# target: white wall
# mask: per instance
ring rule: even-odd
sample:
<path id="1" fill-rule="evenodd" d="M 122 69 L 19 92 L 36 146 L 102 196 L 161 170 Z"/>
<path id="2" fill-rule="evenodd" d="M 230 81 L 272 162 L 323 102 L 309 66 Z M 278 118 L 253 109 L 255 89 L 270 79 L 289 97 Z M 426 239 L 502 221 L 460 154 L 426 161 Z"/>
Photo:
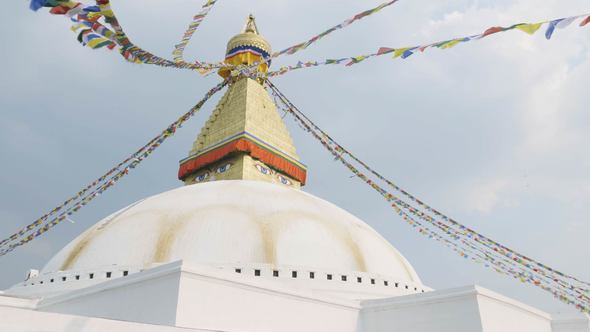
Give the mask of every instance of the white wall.
<path id="1" fill-rule="evenodd" d="M 268 278 L 203 266 L 188 267 L 181 262 L 174 262 L 87 288 L 43 299 L 38 302 L 0 295 L 0 331 L 20 331 L 3 328 L 16 324 L 25 332 L 38 321 L 28 322 L 25 316 L 35 317 L 35 310 L 19 314 L 21 318 L 2 321 L 8 310 L 16 309 L 23 310 L 29 309 L 80 316 L 95 317 L 196 329 L 235 332 L 296 332 L 332 332 L 590 332 L 588 317 L 581 316 L 560 318 L 552 322 L 548 314 L 480 287 L 474 286 L 373 300 L 358 301 L 339 297 L 279 278 Z M 57 324 L 73 324 L 77 326 L 94 318 L 59 319 Z M 128 331 L 113 325 L 108 331 Z M 58 331 L 79 331 L 71 328 Z"/>
<path id="2" fill-rule="evenodd" d="M 319 294 L 311 295 L 304 289 L 298 290 L 280 287 L 280 283 L 242 276 L 227 276 L 233 280 L 212 278 L 193 271 L 183 271 L 181 280 L 177 322 L 177 326 L 184 327 L 198 327 L 225 331 L 288 332 L 311 332 L 315 331 L 320 332 L 336 331 L 341 332 L 356 332 L 358 313 L 359 309 L 355 302 L 341 301 L 327 298 L 323 299 Z"/>
<path id="3" fill-rule="evenodd" d="M 174 332 L 205 331 L 207 330 L 190 329 L 190 330 L 172 327 L 161 326 L 94 318 L 61 314 L 41 312 L 24 309 L 5 307 L 0 306 L 0 331 L 13 332 L 135 332 L 139 331 L 144 332 Z"/>
<path id="4" fill-rule="evenodd" d="M 551 332 L 551 319 L 548 314 L 518 302 L 477 286 L 469 286 L 460 288 L 380 300 L 370 300 L 361 302 L 360 332 L 440 332 L 444 331 L 461 332 Z"/>
<path id="5" fill-rule="evenodd" d="M 479 289 L 477 296 L 481 315 L 481 319 L 484 332 L 506 331 L 523 332 L 551 332 L 551 318 L 548 314 L 510 299 L 483 289 Z"/>
<path id="6" fill-rule="evenodd" d="M 361 301 L 361 311 L 359 332 L 441 332 L 445 331 L 460 332 L 480 332 L 482 329 L 476 297 L 461 293 L 447 294 L 439 290 L 427 293 L 380 300 Z"/>
<path id="7" fill-rule="evenodd" d="M 559 315 L 555 315 L 552 322 L 553 332 L 590 332 L 590 316 L 586 314 L 561 314 Z"/>
<path id="8" fill-rule="evenodd" d="M 66 294 L 44 300 L 39 303 L 38 310 L 51 312 L 85 316 L 173 326 L 175 325 L 178 294 L 179 274 L 166 272 L 159 275 L 157 270 L 147 275 L 139 273 L 131 276 L 110 281 L 82 290 L 75 291 L 70 294 Z"/>

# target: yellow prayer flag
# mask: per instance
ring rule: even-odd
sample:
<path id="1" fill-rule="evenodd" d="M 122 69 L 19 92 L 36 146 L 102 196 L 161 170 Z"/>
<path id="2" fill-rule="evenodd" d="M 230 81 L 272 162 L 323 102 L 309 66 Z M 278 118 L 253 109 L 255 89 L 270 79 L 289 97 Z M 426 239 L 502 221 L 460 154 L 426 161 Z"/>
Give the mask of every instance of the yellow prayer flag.
<path id="1" fill-rule="evenodd" d="M 544 23 L 536 23 L 534 24 L 521 24 L 516 26 L 515 28 L 527 33 L 531 35 L 533 35 L 536 31 L 540 29 L 543 24 Z"/>
<path id="2" fill-rule="evenodd" d="M 76 32 L 80 29 L 82 28 L 86 28 L 87 26 L 84 24 L 80 23 L 80 24 L 73 25 L 70 29 L 71 31 Z"/>
<path id="3" fill-rule="evenodd" d="M 204 76 L 211 72 L 213 70 L 209 68 L 197 68 L 197 71 L 203 76 Z"/>
<path id="4" fill-rule="evenodd" d="M 455 46 L 461 42 L 463 40 L 461 39 L 456 39 L 449 41 L 445 43 L 440 46 L 441 49 L 449 49 Z"/>
<path id="5" fill-rule="evenodd" d="M 403 55 L 407 50 L 412 49 L 409 47 L 404 48 L 396 49 L 394 52 L 393 58 L 397 58 Z"/>
<path id="6" fill-rule="evenodd" d="M 95 38 L 93 39 L 88 41 L 87 45 L 91 48 L 94 49 L 98 47 L 100 44 L 100 46 L 104 46 L 104 43 L 108 42 L 108 39 L 102 38 Z"/>
<path id="7" fill-rule="evenodd" d="M 360 62 L 366 59 L 367 57 L 363 55 L 364 56 L 358 56 L 353 58 L 355 62 Z"/>
<path id="8" fill-rule="evenodd" d="M 114 17 L 114 12 L 109 8 L 110 9 L 103 10 L 99 13 L 102 15 L 109 18 Z"/>

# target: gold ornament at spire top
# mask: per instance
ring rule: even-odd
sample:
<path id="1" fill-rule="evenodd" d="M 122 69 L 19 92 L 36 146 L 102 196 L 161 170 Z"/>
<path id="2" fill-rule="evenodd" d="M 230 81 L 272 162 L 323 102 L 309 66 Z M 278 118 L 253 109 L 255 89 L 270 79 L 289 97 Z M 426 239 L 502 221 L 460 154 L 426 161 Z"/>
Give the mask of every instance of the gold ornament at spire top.
<path id="1" fill-rule="evenodd" d="M 246 23 L 242 31 L 242 33 L 250 33 L 259 34 L 255 21 L 255 18 L 253 14 L 250 14 Z"/>
<path id="2" fill-rule="evenodd" d="M 259 73 L 266 73 L 271 62 L 262 60 L 269 59 L 272 52 L 271 46 L 265 38 L 260 35 L 254 16 L 250 14 L 247 19 L 246 23 L 240 33 L 231 38 L 227 45 L 226 52 L 225 63 L 230 65 L 237 66 L 244 65 L 248 66 L 257 63 L 261 63 L 258 67 Z M 231 75 L 231 70 L 227 68 L 220 68 L 219 73 L 222 77 L 227 78 Z"/>
<path id="3" fill-rule="evenodd" d="M 233 50 L 238 47 L 243 46 L 250 46 L 258 48 L 264 51 L 269 54 L 272 52 L 270 44 L 260 34 L 255 21 L 255 17 L 250 13 L 245 25 L 240 34 L 238 34 L 231 38 L 227 45 L 226 55 Z"/>

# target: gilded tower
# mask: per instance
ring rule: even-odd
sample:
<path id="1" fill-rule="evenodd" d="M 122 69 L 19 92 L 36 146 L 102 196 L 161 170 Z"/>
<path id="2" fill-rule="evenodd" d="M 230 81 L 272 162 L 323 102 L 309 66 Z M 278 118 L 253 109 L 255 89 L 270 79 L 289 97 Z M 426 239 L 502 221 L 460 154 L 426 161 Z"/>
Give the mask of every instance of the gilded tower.
<path id="1" fill-rule="evenodd" d="M 230 81 L 229 88 L 216 107 L 195 141 L 187 158 L 180 161 L 179 177 L 186 185 L 218 180 L 254 180 L 271 182 L 298 188 L 306 183 L 306 167 L 300 161 L 289 133 L 271 98 L 260 81 L 222 69 L 219 74 Z M 263 73 L 267 71 L 270 64 L 271 46 L 258 32 L 254 18 L 251 14 L 241 33 L 230 39 L 227 46 L 225 63 L 233 65 L 251 65 L 259 62 L 257 70 Z"/>

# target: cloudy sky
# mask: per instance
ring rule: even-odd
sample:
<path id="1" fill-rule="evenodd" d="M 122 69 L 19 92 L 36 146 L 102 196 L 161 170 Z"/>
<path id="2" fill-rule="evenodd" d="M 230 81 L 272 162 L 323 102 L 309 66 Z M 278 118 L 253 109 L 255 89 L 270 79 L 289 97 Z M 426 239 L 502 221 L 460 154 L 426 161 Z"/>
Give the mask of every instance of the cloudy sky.
<path id="1" fill-rule="evenodd" d="M 297 71 L 274 81 L 301 109 L 341 143 L 394 181 L 458 220 L 523 253 L 580 278 L 589 280 L 588 246 L 590 195 L 590 117 L 587 79 L 590 75 L 590 27 L 582 28 L 573 25 L 545 41 L 542 31 L 531 37 L 515 30 L 443 51 L 435 50 L 401 61 L 385 57 L 350 67 L 329 67 Z M 94 51 L 80 46 L 63 18 L 28 11 L 28 0 L 6 2 L 0 12 L 0 115 L 0 154 L 3 160 L 0 175 L 0 235 L 5 236 L 40 216 L 143 144 L 189 108 L 220 79 L 214 76 L 203 78 L 195 73 L 125 63 L 117 54 L 102 50 Z M 398 4 L 329 37 L 308 50 L 276 61 L 275 66 L 308 60 L 355 55 L 373 51 L 380 46 L 401 47 L 478 33 L 491 26 L 542 20 L 590 12 L 590 4 L 583 0 L 401 0 Z M 309 167 L 309 185 L 304 189 L 349 210 L 379 231 L 410 260 L 426 284 L 434 288 L 446 288 L 476 283 L 550 312 L 571 310 L 534 287 L 523 285 L 462 259 L 438 243 L 423 238 L 401 221 L 375 193 L 352 177 L 290 119 L 286 119 L 303 160 Z M 227 40 L 240 30 L 249 12 L 256 14 L 259 29 L 277 50 L 312 36 L 366 8 L 376 5 L 379 1 L 325 0 L 220 0 L 187 49 L 187 57 L 210 61 L 221 60 Z M 104 216 L 139 199 L 182 185 L 176 178 L 178 160 L 184 158 L 214 103 L 210 104 L 129 177 L 74 217 L 75 223 L 64 223 L 45 236 L 0 259 L 0 290 L 22 280 L 28 268 L 39 268 L 66 243 Z M 133 42 L 158 54 L 168 56 L 201 1 L 114 0 L 113 5 Z"/>

